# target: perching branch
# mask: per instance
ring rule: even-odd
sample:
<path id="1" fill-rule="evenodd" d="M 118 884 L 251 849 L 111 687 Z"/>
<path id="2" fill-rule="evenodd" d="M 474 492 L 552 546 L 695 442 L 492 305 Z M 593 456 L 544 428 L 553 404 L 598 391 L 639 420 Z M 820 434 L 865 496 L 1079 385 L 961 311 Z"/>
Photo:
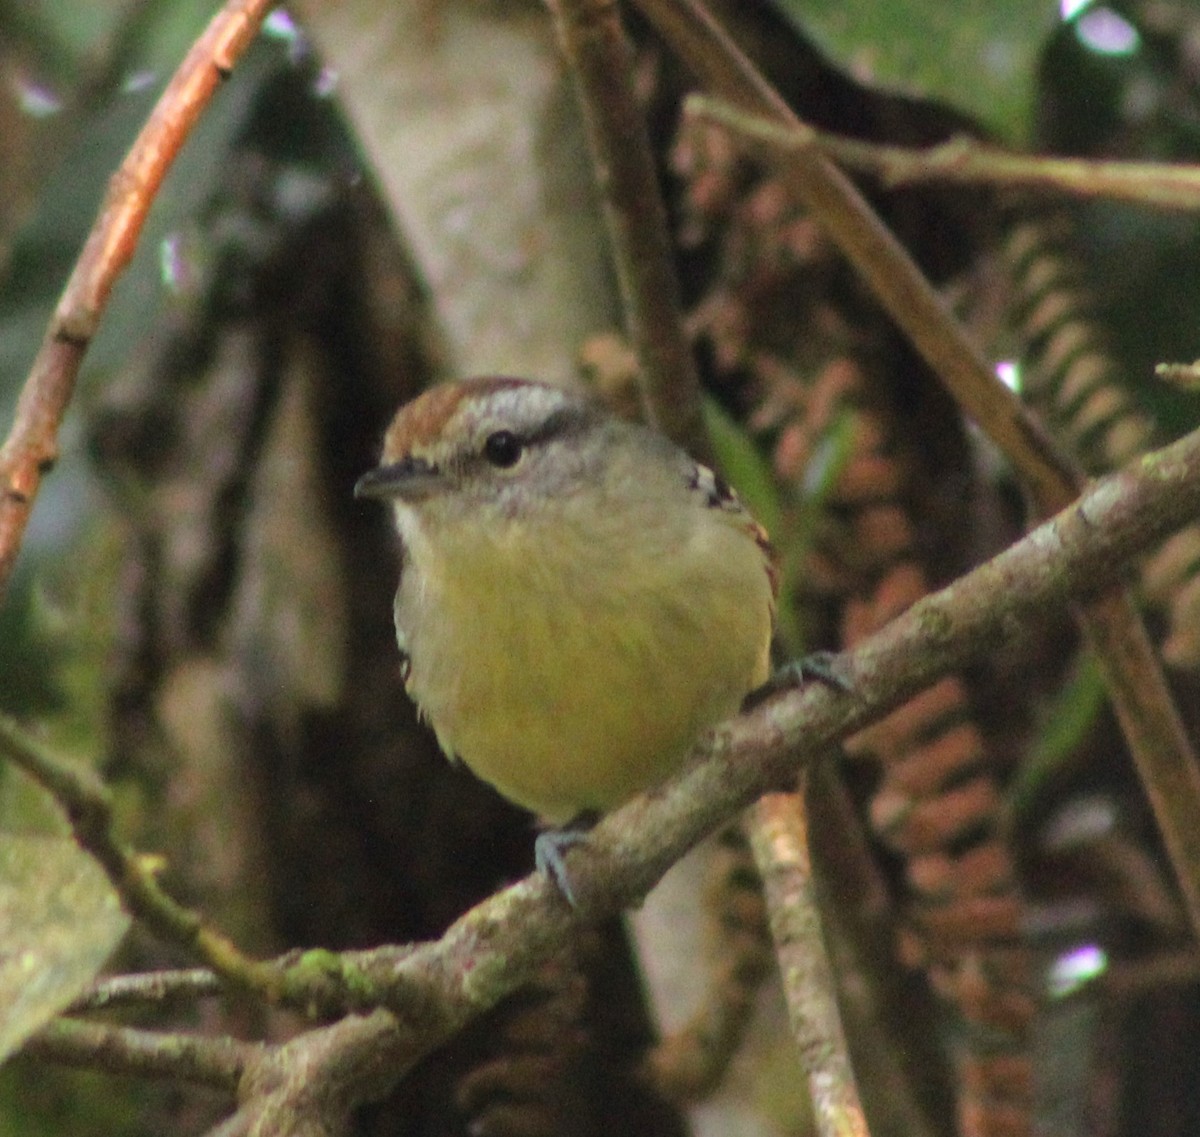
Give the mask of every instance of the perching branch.
<path id="1" fill-rule="evenodd" d="M 130 261 L 154 197 L 171 164 L 221 80 L 226 78 L 256 33 L 275 0 L 229 0 L 194 45 L 172 79 L 110 184 L 101 210 L 57 306 L 53 318 L 21 392 L 12 429 L 0 453 L 0 594 L 9 579 L 41 480 L 58 456 L 58 429 L 72 394 L 82 359 L 98 327 L 115 280 Z"/>
<path id="2" fill-rule="evenodd" d="M 714 729 L 696 749 L 693 763 L 662 789 L 635 799 L 600 822 L 584 844 L 567 854 L 578 908 L 572 911 L 552 883 L 534 874 L 467 912 L 436 942 L 420 945 L 390 967 L 393 1010 L 349 1019 L 311 1032 L 288 1044 L 307 1061 L 309 1045 L 317 1056 L 302 1084 L 293 1078 L 290 1090 L 270 1084 L 278 1108 L 291 1107 L 299 1098 L 350 1107 L 387 1092 L 413 1064 L 531 978 L 538 967 L 567 946 L 578 922 L 597 920 L 639 902 L 674 862 L 711 831 L 726 823 L 763 793 L 794 782 L 797 772 L 845 737 L 867 727 L 940 677 L 987 653 L 1011 646 L 1040 617 L 1111 582 L 1134 557 L 1192 519 L 1200 508 L 1200 435 L 1200 430 L 1096 483 L 1080 500 L 986 564 L 912 606 L 905 614 L 837 660 L 847 691 L 818 683 L 784 694 Z M 244 1111 L 259 1111 L 263 1100 L 243 1084 Z M 231 1122 L 226 1132 L 247 1132 L 244 1124 Z"/>
<path id="3" fill-rule="evenodd" d="M 964 411 L 971 416 L 999 448 L 1022 479 L 1042 517 L 1064 508 L 1085 485 L 1081 470 L 1055 445 L 1038 420 L 998 378 L 916 263 L 843 173 L 814 144 L 775 152 L 773 160 L 786 187 L 821 222 Z M 1153 810 L 1195 931 L 1200 932 L 1200 836 L 1194 820 L 1200 815 L 1200 768 L 1129 590 L 1113 585 L 1111 592 L 1077 608 L 1076 616 L 1091 644 L 1106 653 L 1098 659 L 1106 688 Z M 732 42 L 698 0 L 637 0 L 641 9 L 711 93 L 740 109 L 793 132 L 806 129 L 781 97 Z"/>

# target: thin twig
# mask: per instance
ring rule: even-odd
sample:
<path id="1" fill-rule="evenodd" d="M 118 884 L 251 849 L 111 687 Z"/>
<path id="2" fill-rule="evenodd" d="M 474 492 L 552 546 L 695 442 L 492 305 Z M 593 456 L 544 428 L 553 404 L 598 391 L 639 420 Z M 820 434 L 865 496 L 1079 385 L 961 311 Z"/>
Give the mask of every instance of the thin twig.
<path id="1" fill-rule="evenodd" d="M 388 946 L 364 951 L 294 950 L 256 965 L 255 975 L 264 975 L 264 985 L 253 993 L 313 1016 L 332 1017 L 354 1009 L 372 1009 L 386 999 L 385 992 L 391 991 L 395 967 L 415 950 L 412 946 Z M 217 996 L 230 992 L 230 980 L 211 969 L 198 968 L 129 974 L 99 979 L 73 1002 L 65 1013 L 72 1014 Z"/>
<path id="2" fill-rule="evenodd" d="M 261 1058 L 263 1048 L 260 1044 L 243 1042 L 227 1037 L 209 1037 L 186 1034 L 152 1032 L 141 1029 L 61 1018 L 51 1022 L 26 1041 L 21 1051 L 22 1057 L 113 1073 L 203 1085 L 234 1093 L 248 1064 Z"/>
<path id="3" fill-rule="evenodd" d="M 819 915 L 813 887 L 806 818 L 800 794 L 766 794 L 753 809 L 752 843 L 768 902 L 772 934 L 775 941 L 792 1030 L 799 1045 L 813 1105 L 815 1131 L 823 1137 L 866 1137 L 868 1130 L 851 1067 L 836 1000 L 836 983 L 825 951 L 814 952 L 811 945 L 822 943 Z"/>
<path id="4" fill-rule="evenodd" d="M 652 422 L 699 460 L 711 464 L 714 456 L 701 413 L 699 380 L 683 324 L 679 286 L 660 188 L 642 109 L 634 91 L 632 52 L 620 22 L 619 7 L 610 0 L 545 0 L 554 17 L 559 39 L 575 79 L 582 108 L 630 333 L 641 363 L 641 391 Z"/>
<path id="5" fill-rule="evenodd" d="M 1200 390 L 1200 360 L 1189 363 L 1166 362 L 1157 364 L 1155 368 L 1155 374 L 1160 378 L 1185 390 L 1191 391 Z"/>
<path id="6" fill-rule="evenodd" d="M 1066 506 L 1085 484 L 1081 471 L 1054 443 L 1038 420 L 998 378 L 918 266 L 850 181 L 814 144 L 775 153 L 774 160 L 789 191 L 815 214 L 966 413 L 975 419 L 1021 476 L 1043 518 Z M 1130 593 L 1115 586 L 1111 595 L 1077 609 L 1084 631 L 1094 642 L 1121 645 L 1104 666 L 1107 688 L 1137 769 L 1146 789 L 1194 929 L 1200 928 L 1200 768 Z M 805 127 L 697 0 L 636 0 L 641 9 L 712 93 L 736 107 L 794 131 Z"/>
<path id="7" fill-rule="evenodd" d="M 367 952 L 295 951 L 274 960 L 257 960 L 247 955 L 222 933 L 206 923 L 200 914 L 179 904 L 157 883 L 157 859 L 137 855 L 116 839 L 111 793 L 90 770 L 58 757 L 8 716 L 0 715 L 0 754 L 43 786 L 63 808 L 78 843 L 97 860 L 116 890 L 126 910 L 162 938 L 193 953 L 229 985 L 273 1003 L 289 1006 L 313 1016 L 328 1016 L 398 997 L 392 974 L 414 949 L 394 946 Z M 205 976 L 185 972 L 163 981 L 163 988 L 190 983 L 210 994 Z"/>
<path id="8" fill-rule="evenodd" d="M 198 998 L 216 996 L 226 991 L 227 987 L 216 973 L 208 969 L 197 968 L 182 970 L 168 970 L 113 976 L 98 980 L 75 999 L 67 1009 L 66 1014 L 78 1014 L 95 1011 L 163 1004 L 183 1000 L 190 1002 Z"/>
<path id="9" fill-rule="evenodd" d="M 864 141 L 821 131 L 805 124 L 793 129 L 759 116 L 745 114 L 727 103 L 701 95 L 691 95 L 685 103 L 685 113 L 717 123 L 750 140 L 779 149 L 792 150 L 815 146 L 842 166 L 873 175 L 889 188 L 932 182 L 1043 190 L 1087 198 L 1103 198 L 1174 210 L 1200 210 L 1200 165 L 1089 160 L 1022 154 L 1002 149 L 967 136 L 958 136 L 929 148 L 910 148 Z"/>
<path id="10" fill-rule="evenodd" d="M 77 841 L 100 863 L 130 914 L 143 920 L 153 932 L 196 953 L 204 962 L 239 988 L 253 990 L 275 999 L 281 998 L 281 973 L 279 969 L 244 956 L 228 938 L 204 924 L 198 914 L 178 904 L 158 885 L 152 860 L 139 857 L 118 841 L 114 834 L 112 801 L 109 791 L 88 769 L 73 766 L 52 753 L 7 716 L 0 716 L 0 753 L 44 786 L 65 809 Z"/>
<path id="11" fill-rule="evenodd" d="M 257 960 L 245 954 L 225 935 L 205 922 L 200 914 L 179 904 L 158 884 L 156 859 L 139 856 L 116 839 L 111 794 L 89 769 L 77 766 L 54 754 L 7 716 L 0 715 L 0 754 L 41 784 L 62 806 L 78 843 L 98 861 L 129 912 L 162 938 L 193 953 L 229 985 L 273 1003 L 290 1006 L 312 1016 L 329 1015 L 382 1001 L 384 989 L 396 993 L 390 978 L 396 964 L 409 956 L 412 949 L 394 946 L 376 951 L 336 953 L 323 950 L 290 952 L 275 960 Z M 187 973 L 179 973 L 178 983 L 192 982 L 209 993 L 203 973 L 190 980 Z"/>
<path id="12" fill-rule="evenodd" d="M 82 359 L 96 331 L 115 280 L 130 261 L 155 194 L 171 164 L 212 95 L 252 40 L 275 0 L 229 0 L 187 54 L 110 184 L 102 208 L 62 295 L 20 396 L 12 428 L 0 454 L 0 594 L 8 581 L 41 480 L 58 456 L 58 429 L 72 394 Z"/>

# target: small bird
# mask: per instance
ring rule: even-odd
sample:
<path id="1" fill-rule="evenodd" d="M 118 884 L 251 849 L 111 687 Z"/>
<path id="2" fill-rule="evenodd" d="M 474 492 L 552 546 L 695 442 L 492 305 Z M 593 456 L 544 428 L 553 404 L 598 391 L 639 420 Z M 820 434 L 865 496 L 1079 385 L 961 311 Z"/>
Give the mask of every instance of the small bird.
<path id="1" fill-rule="evenodd" d="M 767 680 L 777 577 L 767 537 L 724 480 L 653 430 L 623 421 L 584 398 L 546 384 L 514 378 L 486 378 L 437 385 L 400 409 L 386 433 L 381 465 L 359 479 L 354 494 L 391 502 L 403 551 L 394 615 L 405 686 L 445 750 L 513 801 L 556 827 L 607 811 L 674 774 L 701 731 L 737 711 L 744 696 Z M 557 848 L 538 842 L 538 859 L 570 897 L 560 850 L 575 840 L 568 828 Z"/>

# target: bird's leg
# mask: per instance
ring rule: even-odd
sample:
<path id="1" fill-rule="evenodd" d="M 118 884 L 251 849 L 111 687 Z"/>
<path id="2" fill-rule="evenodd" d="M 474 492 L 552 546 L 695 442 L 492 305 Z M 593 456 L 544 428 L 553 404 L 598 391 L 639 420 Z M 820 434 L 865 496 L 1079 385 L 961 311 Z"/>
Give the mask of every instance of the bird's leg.
<path id="1" fill-rule="evenodd" d="M 576 899 L 570 883 L 564 855 L 573 847 L 583 843 L 601 816 L 594 809 L 582 812 L 563 826 L 542 831 L 535 840 L 535 861 L 536 869 L 551 879 L 557 886 L 571 907 L 576 908 Z"/>

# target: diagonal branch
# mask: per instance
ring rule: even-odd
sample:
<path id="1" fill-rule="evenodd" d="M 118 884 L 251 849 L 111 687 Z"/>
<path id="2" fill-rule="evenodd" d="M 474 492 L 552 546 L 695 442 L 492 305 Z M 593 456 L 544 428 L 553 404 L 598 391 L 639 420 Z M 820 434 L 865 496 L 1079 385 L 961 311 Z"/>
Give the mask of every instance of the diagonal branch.
<path id="1" fill-rule="evenodd" d="M 287 1086 L 264 1074 L 261 1086 L 242 1085 L 243 1111 L 260 1114 L 267 1094 L 280 1110 L 299 1099 L 347 1110 L 387 1091 L 419 1060 L 532 977 L 536 968 L 568 944 L 579 922 L 597 920 L 639 902 L 675 860 L 770 789 L 794 783 L 797 772 L 845 737 L 868 726 L 941 676 L 987 653 L 1011 646 L 1040 616 L 1111 582 L 1131 559 L 1194 518 L 1200 507 L 1200 435 L 1199 431 L 1096 483 L 1080 500 L 998 556 L 937 593 L 928 596 L 836 663 L 847 690 L 816 684 L 783 694 L 714 730 L 696 750 L 694 763 L 661 790 L 637 798 L 601 821 L 585 843 L 568 853 L 577 906 L 573 911 L 548 879 L 536 874 L 485 901 L 459 919 L 439 941 L 418 946 L 391 966 L 391 1008 L 314 1030 L 288 1044 L 308 1076 Z M 250 1132 L 245 1116 L 221 1132 Z"/>
<path id="2" fill-rule="evenodd" d="M 21 392 L 12 429 L 0 452 L 0 594 L 9 579 L 41 480 L 58 456 L 58 429 L 72 394 L 82 360 L 98 326 L 116 279 L 130 261 L 152 201 L 173 160 L 216 89 L 251 42 L 275 0 L 229 0 L 187 54 L 110 184 L 101 210 L 57 306 L 53 318 Z"/>
<path id="3" fill-rule="evenodd" d="M 546 0 L 579 92 L 596 178 L 602 195 L 610 245 L 620 284 L 626 318 L 642 368 L 641 389 L 651 422 L 695 457 L 711 465 L 714 456 L 701 413 L 699 380 L 682 319 L 680 293 L 666 215 L 642 107 L 636 99 L 632 51 L 621 24 L 619 10 L 613 0 Z"/>
<path id="4" fill-rule="evenodd" d="M 1081 471 L 1055 444 L 1034 415 L 1001 382 L 904 247 L 876 215 L 849 179 L 814 144 L 774 154 L 775 163 L 790 192 L 815 214 L 868 283 L 887 312 L 895 320 L 966 413 L 975 419 L 1021 476 L 1041 517 L 1066 507 L 1085 484 Z M 1099 660 L 1109 696 L 1150 801 L 1195 931 L 1200 927 L 1200 768 L 1129 590 L 1114 584 L 1110 592 L 1078 607 L 1076 615 L 1092 645 L 1113 647 Z M 805 126 L 697 0 L 637 0 L 638 5 L 711 92 L 739 109 L 796 132 Z"/>

